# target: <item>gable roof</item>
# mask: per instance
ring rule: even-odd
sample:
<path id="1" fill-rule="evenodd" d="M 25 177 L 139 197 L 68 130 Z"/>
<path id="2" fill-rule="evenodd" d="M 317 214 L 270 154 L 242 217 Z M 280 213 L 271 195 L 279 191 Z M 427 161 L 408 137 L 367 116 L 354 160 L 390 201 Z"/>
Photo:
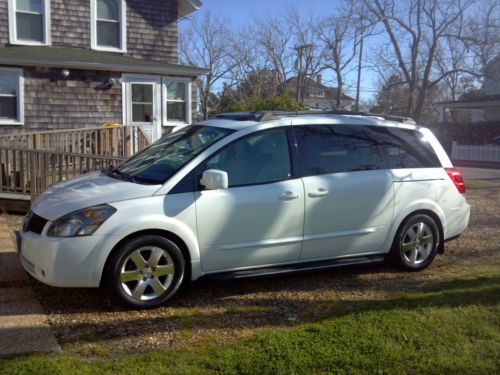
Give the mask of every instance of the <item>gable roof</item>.
<path id="1" fill-rule="evenodd" d="M 80 69 L 149 74 L 162 74 L 192 76 L 197 76 L 208 73 L 205 69 L 190 66 L 153 61 L 136 59 L 118 54 L 85 49 L 73 48 L 66 48 L 35 46 L 9 46 L 7 47 L 0 47 L 0 65 L 31 66 L 38 67 L 36 66 Z"/>
<path id="2" fill-rule="evenodd" d="M 307 78 L 308 81 L 307 86 L 307 90 L 316 89 L 320 90 L 325 92 L 325 98 L 331 99 L 336 96 L 338 88 L 334 87 L 329 87 L 321 83 L 314 79 Z M 295 76 L 290 78 L 286 81 L 287 89 L 292 93 L 296 93 L 298 77 Z M 343 93 L 342 92 L 341 99 L 345 101 L 354 101 L 355 99 Z M 315 96 L 308 96 L 316 99 L 318 98 Z"/>

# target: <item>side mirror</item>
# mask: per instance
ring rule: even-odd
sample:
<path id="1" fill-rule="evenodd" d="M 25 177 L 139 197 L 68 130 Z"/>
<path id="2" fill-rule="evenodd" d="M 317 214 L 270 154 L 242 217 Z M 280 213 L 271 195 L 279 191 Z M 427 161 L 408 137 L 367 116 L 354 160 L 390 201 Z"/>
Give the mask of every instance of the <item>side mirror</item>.
<path id="1" fill-rule="evenodd" d="M 200 183 L 205 187 L 210 190 L 223 189 L 228 189 L 228 176 L 227 172 L 219 170 L 214 169 L 210 169 L 203 172 L 202 179 L 201 177 Z"/>

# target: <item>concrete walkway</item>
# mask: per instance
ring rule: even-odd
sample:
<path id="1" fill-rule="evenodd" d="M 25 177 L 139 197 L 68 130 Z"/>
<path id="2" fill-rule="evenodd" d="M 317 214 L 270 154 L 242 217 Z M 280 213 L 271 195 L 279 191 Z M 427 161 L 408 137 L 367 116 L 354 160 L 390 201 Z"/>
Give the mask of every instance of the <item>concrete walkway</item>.
<path id="1" fill-rule="evenodd" d="M 35 294 L 28 282 L 28 276 L 20 264 L 14 245 L 13 236 L 4 217 L 0 216 L 0 355 L 40 352 L 59 351 L 60 349 L 48 323 L 47 319 Z"/>

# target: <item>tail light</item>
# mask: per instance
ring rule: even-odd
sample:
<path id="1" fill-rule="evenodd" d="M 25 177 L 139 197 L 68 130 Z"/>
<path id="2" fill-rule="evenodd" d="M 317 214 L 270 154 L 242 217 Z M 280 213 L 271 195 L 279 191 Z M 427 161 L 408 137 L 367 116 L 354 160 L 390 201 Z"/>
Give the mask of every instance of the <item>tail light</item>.
<path id="1" fill-rule="evenodd" d="M 456 169 L 452 168 L 445 168 L 446 171 L 454 184 L 458 190 L 462 194 L 466 192 L 466 188 L 464 180 L 460 171 Z"/>

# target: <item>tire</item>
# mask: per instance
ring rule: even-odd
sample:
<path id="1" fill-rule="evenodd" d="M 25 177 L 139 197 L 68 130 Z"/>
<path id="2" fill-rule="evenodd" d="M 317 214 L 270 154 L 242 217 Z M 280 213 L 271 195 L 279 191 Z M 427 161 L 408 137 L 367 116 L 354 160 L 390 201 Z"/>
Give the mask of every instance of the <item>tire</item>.
<path id="1" fill-rule="evenodd" d="M 152 308 L 160 306 L 174 296 L 182 284 L 185 274 L 185 262 L 182 252 L 176 244 L 162 236 L 154 235 L 145 235 L 133 239 L 119 248 L 111 257 L 107 270 L 107 283 L 114 297 L 118 298 L 121 303 L 134 308 Z"/>
<path id="2" fill-rule="evenodd" d="M 440 242 L 440 232 L 437 224 L 434 219 L 427 215 L 423 214 L 416 214 L 405 220 L 399 229 L 395 237 L 389 256 L 392 262 L 398 267 L 408 271 L 419 271 L 424 269 L 431 264 L 437 253 Z"/>

